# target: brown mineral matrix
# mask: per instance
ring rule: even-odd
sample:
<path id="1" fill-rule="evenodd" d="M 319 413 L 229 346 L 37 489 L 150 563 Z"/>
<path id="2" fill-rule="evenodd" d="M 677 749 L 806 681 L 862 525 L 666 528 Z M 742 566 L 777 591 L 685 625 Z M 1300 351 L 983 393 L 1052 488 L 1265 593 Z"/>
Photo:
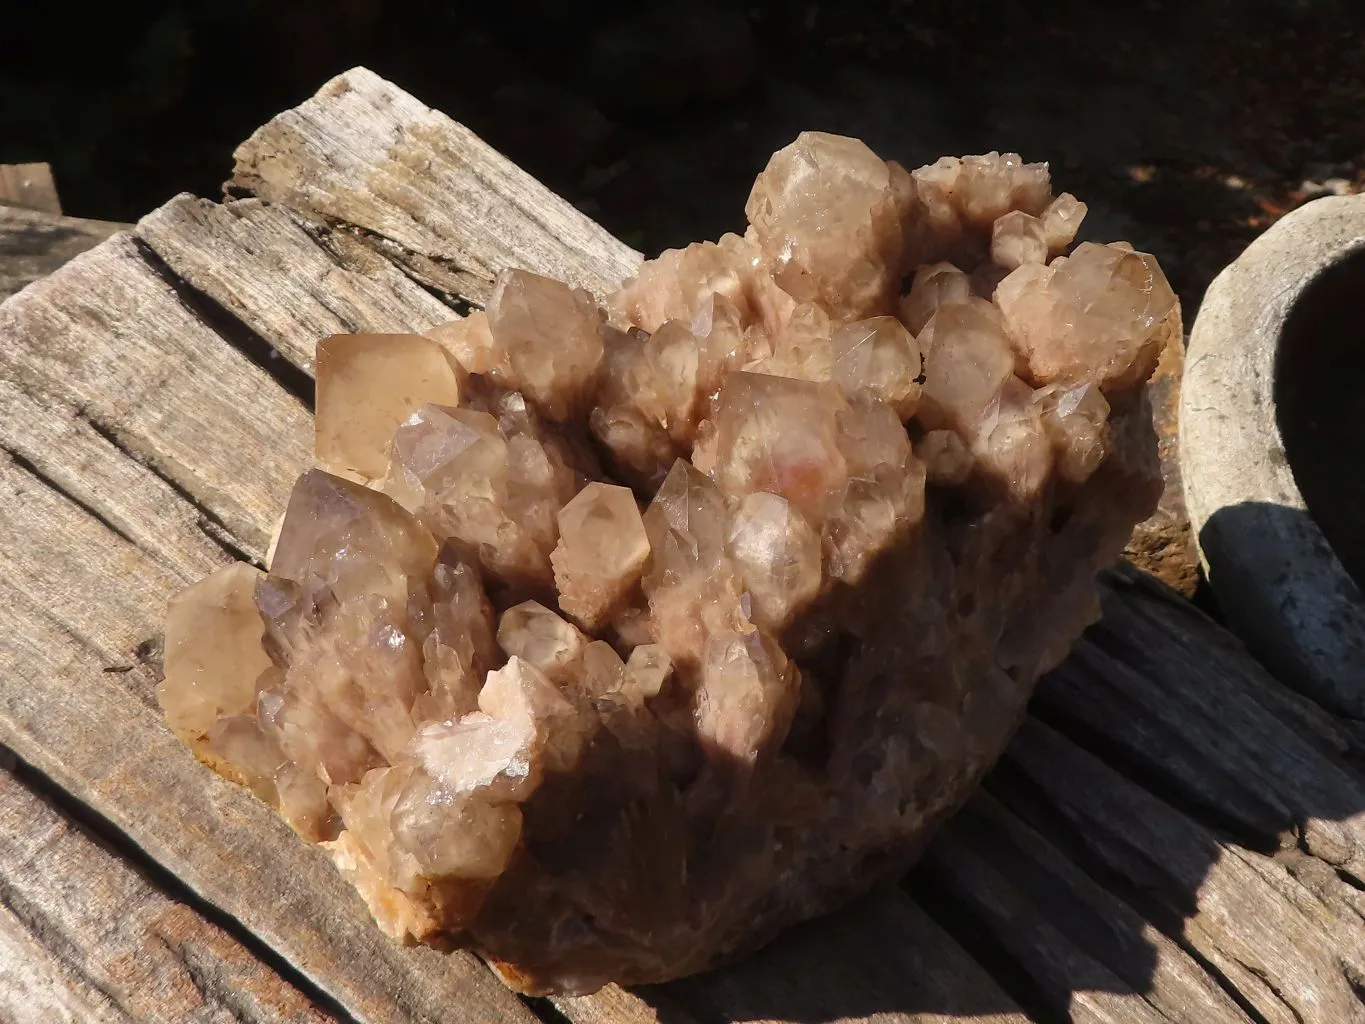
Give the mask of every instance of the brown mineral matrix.
<path id="1" fill-rule="evenodd" d="M 753 186 L 747 232 L 666 252 L 602 300 L 519 269 L 501 273 L 487 309 L 420 335 L 342 335 L 319 345 L 318 463 L 295 484 L 267 573 L 234 564 L 178 595 L 169 609 L 162 703 L 169 723 L 202 760 L 273 805 L 304 838 L 324 845 L 394 939 L 476 950 L 522 991 L 588 993 L 606 982 L 660 982 L 725 961 L 905 870 L 1005 748 L 1038 676 L 1059 661 L 1098 611 L 1094 579 L 1154 507 L 1162 484 L 1145 383 L 1180 313 L 1156 261 L 1122 243 L 1071 245 L 1086 208 L 1071 195 L 1052 196 L 1047 166 L 992 152 L 907 171 L 852 139 L 807 132 L 775 156 Z"/>

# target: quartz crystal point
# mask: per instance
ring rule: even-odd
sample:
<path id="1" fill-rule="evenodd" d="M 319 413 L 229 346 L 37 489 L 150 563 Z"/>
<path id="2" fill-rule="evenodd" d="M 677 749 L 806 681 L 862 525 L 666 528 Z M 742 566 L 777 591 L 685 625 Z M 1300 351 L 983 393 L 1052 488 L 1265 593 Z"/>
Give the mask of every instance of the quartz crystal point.
<path id="1" fill-rule="evenodd" d="M 909 175 L 899 164 L 885 162 L 859 140 L 816 132 L 803 132 L 793 144 L 777 152 L 757 179 L 746 207 L 751 233 L 764 252 L 766 266 L 778 286 L 798 300 L 818 301 L 836 315 L 845 316 L 861 311 L 886 312 L 897 296 L 905 239 L 904 221 L 916 213 L 919 200 Z"/>
<path id="2" fill-rule="evenodd" d="M 489 305 L 488 322 L 494 344 L 506 357 L 508 383 L 522 391 L 525 396 L 553 420 L 563 421 L 584 403 L 604 348 L 598 333 L 599 320 L 594 301 L 584 292 L 571 290 L 568 285 L 521 270 L 510 270 L 499 273 Z"/>
<path id="3" fill-rule="evenodd" d="M 167 635 L 172 638 L 165 650 L 166 675 L 157 693 L 167 712 L 167 722 L 183 741 L 198 748 L 219 719 L 254 712 L 258 681 L 271 665 L 263 646 L 265 626 L 253 600 L 259 572 L 246 563 L 233 564 L 188 588 L 173 599 L 167 611 Z"/>
<path id="4" fill-rule="evenodd" d="M 435 342 L 416 335 L 359 334 L 330 336 L 317 344 L 316 451 L 319 464 L 326 470 L 368 483 L 382 478 L 388 466 L 388 446 L 396 427 L 417 407 L 428 402 L 456 407 L 460 402 L 459 379 L 463 372 L 458 363 Z"/>
<path id="5" fill-rule="evenodd" d="M 417 335 L 333 336 L 318 346 L 317 468 L 296 482 L 267 572 L 228 566 L 176 597 L 168 610 L 163 704 L 169 724 L 202 760 L 272 805 L 305 839 L 322 843 L 394 939 L 478 950 L 512 986 L 531 993 L 590 991 L 606 982 L 661 982 L 735 957 L 903 869 L 1003 751 L 1039 675 L 1060 660 L 1097 610 L 1094 579 L 1154 506 L 1161 482 L 1144 383 L 1180 314 L 1156 261 L 1122 243 L 1071 246 L 1086 207 L 1068 193 L 1053 197 L 1047 168 L 1007 153 L 944 159 L 909 173 L 854 139 L 805 132 L 759 175 L 748 203 L 749 230 L 664 253 L 603 299 L 515 268 L 500 273 L 487 309 Z"/>
<path id="6" fill-rule="evenodd" d="M 558 512 L 560 540 L 551 557 L 561 608 L 589 629 L 599 629 L 606 624 L 640 578 L 649 555 L 649 541 L 633 493 L 627 488 L 593 481 L 585 487 Z"/>

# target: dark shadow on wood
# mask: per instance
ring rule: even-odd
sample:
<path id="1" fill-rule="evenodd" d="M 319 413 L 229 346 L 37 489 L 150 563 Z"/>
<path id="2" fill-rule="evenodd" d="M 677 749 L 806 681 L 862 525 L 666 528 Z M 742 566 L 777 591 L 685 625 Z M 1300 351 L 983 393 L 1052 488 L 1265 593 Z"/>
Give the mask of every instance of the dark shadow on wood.
<path id="1" fill-rule="evenodd" d="M 1365 878 L 1365 735 L 1359 724 L 1333 716 L 1270 676 L 1230 634 L 1156 580 L 1125 566 L 1101 581 L 1105 614 L 1064 664 L 1040 682 L 1029 719 L 981 792 L 945 827 L 898 891 L 881 891 L 848 910 L 793 928 L 762 952 L 733 966 L 662 986 L 634 990 L 659 1009 L 681 1006 L 696 1024 L 757 1020 L 814 1024 L 890 1013 L 1036 1022 L 1093 1021 L 1260 1022 L 1291 1013 L 1308 1022 L 1365 1019 L 1357 984 L 1365 952 L 1362 910 L 1347 909 Z M 1248 967 L 1258 953 L 1269 966 Z"/>
<path id="2" fill-rule="evenodd" d="M 54 270 L 73 257 L 93 247 L 126 225 L 116 223 L 67 217 L 49 213 L 0 205 L 0 301 Z"/>

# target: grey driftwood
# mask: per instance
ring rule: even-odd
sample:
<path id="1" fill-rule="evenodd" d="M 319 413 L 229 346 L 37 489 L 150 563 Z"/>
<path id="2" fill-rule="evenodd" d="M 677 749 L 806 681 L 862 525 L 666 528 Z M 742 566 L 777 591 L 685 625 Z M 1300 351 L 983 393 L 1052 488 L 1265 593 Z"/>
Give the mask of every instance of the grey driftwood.
<path id="1" fill-rule="evenodd" d="M 183 195 L 0 305 L 0 741 L 18 760 L 0 778 L 0 1020 L 519 1022 L 714 1024 L 727 1021 L 1021 1024 L 1025 1021 L 1338 1024 L 1364 1020 L 1365 940 L 1365 732 L 1270 676 L 1219 626 L 1142 574 L 1119 569 L 1104 581 L 1105 619 L 1040 689 L 1033 714 L 988 784 L 905 881 L 829 919 L 797 928 L 760 954 L 724 970 L 666 985 L 548 1002 L 513 997 L 474 956 L 397 948 L 384 939 L 326 861 L 247 794 L 200 767 L 163 726 L 153 700 L 164 602 L 180 587 L 232 558 L 261 559 L 283 499 L 311 449 L 308 379 L 313 338 L 334 331 L 424 327 L 483 297 L 498 268 L 515 263 L 601 289 L 628 273 L 641 258 L 460 127 L 366 70 L 353 69 L 266 126 L 241 148 L 224 205 Z"/>

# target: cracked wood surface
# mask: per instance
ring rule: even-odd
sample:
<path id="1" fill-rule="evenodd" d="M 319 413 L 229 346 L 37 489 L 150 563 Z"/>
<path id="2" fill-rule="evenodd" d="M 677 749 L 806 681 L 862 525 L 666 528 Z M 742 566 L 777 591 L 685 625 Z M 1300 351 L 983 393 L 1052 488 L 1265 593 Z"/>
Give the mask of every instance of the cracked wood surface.
<path id="1" fill-rule="evenodd" d="M 75 255 L 87 250 L 128 225 L 62 216 L 58 213 L 4 205 L 3 187 L 0 187 L 0 302 L 32 282 L 50 273 Z"/>
<path id="2" fill-rule="evenodd" d="M 241 200 L 225 206 L 183 194 L 139 221 L 137 231 L 175 274 L 218 303 L 293 364 L 311 375 L 316 340 L 332 334 L 365 331 L 388 333 L 417 332 L 454 318 L 455 312 L 408 277 L 399 268 L 351 234 L 309 225 L 284 207 L 256 200 Z"/>
<path id="3" fill-rule="evenodd" d="M 270 1024 L 325 1024 L 338 1019 L 309 1000 L 232 936 L 190 907 L 166 894 L 131 864 L 95 840 L 9 764 L 0 763 L 0 981 L 0 1019 L 13 1024 L 73 1024 L 145 1021 Z"/>
<path id="4" fill-rule="evenodd" d="M 249 796 L 198 766 L 161 724 L 153 702 L 160 617 L 173 590 L 238 554 L 260 559 L 290 484 L 312 447 L 306 388 L 313 340 L 332 331 L 421 329 L 484 297 L 492 273 L 511 262 L 599 289 L 633 269 L 639 258 L 454 123 L 366 71 L 352 71 L 260 130 L 238 153 L 233 202 L 178 198 L 0 307 L 0 742 L 118 830 L 113 843 L 130 843 L 222 913 L 225 925 L 306 989 L 314 985 L 356 1021 L 526 1021 L 565 1018 L 578 1024 L 720 1024 L 725 1021 L 949 1021 L 1208 1022 L 1361 1020 L 1362 900 L 1360 725 L 1334 717 L 1270 678 L 1226 634 L 1185 603 L 1131 571 L 1112 574 L 1104 583 L 1105 619 L 1040 689 L 1034 713 L 998 771 L 898 891 L 883 892 L 832 918 L 796 929 L 759 955 L 721 971 L 667 985 L 524 1005 L 472 957 L 393 948 L 327 863 Z M 0 857 L 0 945 L 32 987 L 105 1013 L 64 959 L 99 941 L 91 934 L 42 929 L 14 932 L 8 858 Z M 78 870 L 100 879 L 119 864 L 114 858 Z M 133 919 L 126 942 L 151 933 Z M 225 1020 L 255 1020 L 227 1004 Z M 124 1019 L 165 1019 L 120 1008 Z"/>
<path id="5" fill-rule="evenodd" d="M 496 273 L 505 267 L 527 267 L 596 292 L 614 285 L 636 268 L 641 256 L 555 195 L 464 127 L 362 67 L 331 80 L 315 97 L 271 120 L 237 149 L 235 172 L 226 187 L 232 195 L 248 194 L 285 205 L 320 224 L 340 223 L 373 238 L 417 278 L 456 297 L 483 303 Z"/>

